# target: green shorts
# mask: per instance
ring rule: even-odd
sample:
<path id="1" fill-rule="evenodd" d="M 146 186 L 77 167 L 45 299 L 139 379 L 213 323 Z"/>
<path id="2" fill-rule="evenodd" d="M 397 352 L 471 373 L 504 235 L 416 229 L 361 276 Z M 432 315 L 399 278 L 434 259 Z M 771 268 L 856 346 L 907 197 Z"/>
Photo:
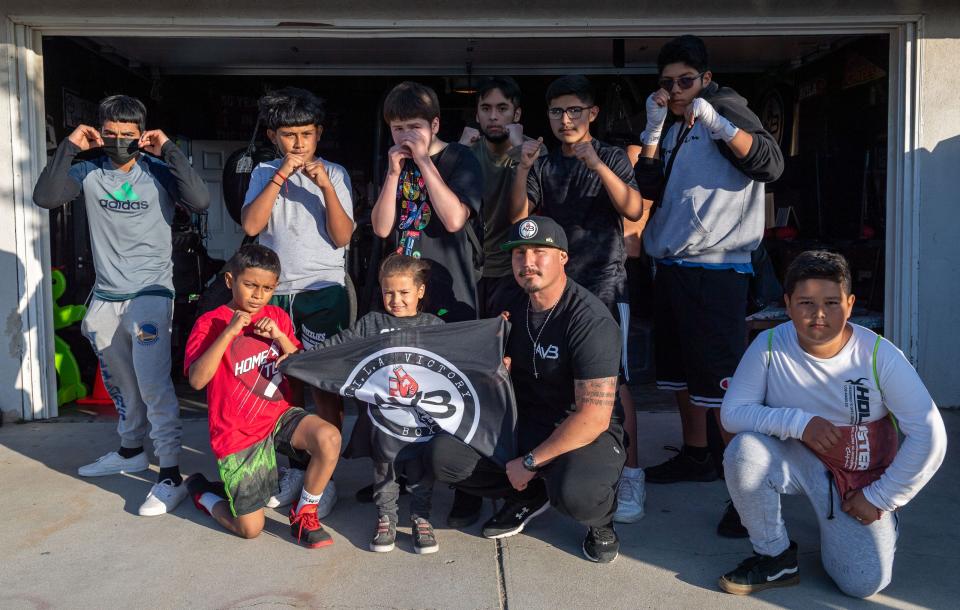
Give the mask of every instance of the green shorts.
<path id="1" fill-rule="evenodd" d="M 306 349 L 311 349 L 322 341 L 346 328 L 349 324 L 349 303 L 346 289 L 342 286 L 337 285 L 318 290 L 301 292 L 289 295 L 274 295 L 269 303 L 284 309 L 290 316 L 298 338 Z"/>
<path id="2" fill-rule="evenodd" d="M 309 461 L 309 454 L 305 451 L 294 449 L 291 443 L 294 432 L 299 424 L 309 414 L 300 407 L 290 407 L 280 416 L 272 433 L 260 441 L 246 448 L 218 460 L 219 475 L 225 487 L 232 514 L 236 516 L 249 514 L 265 507 L 268 501 L 278 490 L 278 474 L 276 454 L 278 452 L 304 462 Z"/>

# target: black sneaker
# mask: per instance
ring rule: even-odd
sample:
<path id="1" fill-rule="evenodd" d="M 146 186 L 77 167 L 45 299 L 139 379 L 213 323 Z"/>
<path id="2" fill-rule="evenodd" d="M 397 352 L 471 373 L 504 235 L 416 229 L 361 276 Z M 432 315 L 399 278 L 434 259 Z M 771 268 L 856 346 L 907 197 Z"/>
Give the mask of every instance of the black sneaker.
<path id="1" fill-rule="evenodd" d="M 588 560 L 599 563 L 609 563 L 613 561 L 617 558 L 619 551 L 619 541 L 612 522 L 606 526 L 596 527 L 590 527 L 588 532 L 583 542 L 582 549 L 584 555 Z"/>
<path id="2" fill-rule="evenodd" d="M 469 494 L 458 489 L 455 490 L 453 503 L 447 521 L 449 527 L 457 529 L 468 527 L 473 524 L 479 519 L 482 507 L 483 498 Z"/>
<path id="3" fill-rule="evenodd" d="M 739 514 L 732 502 L 728 499 L 726 508 L 720 521 L 717 526 L 717 534 L 722 537 L 729 538 L 745 538 L 750 537 L 747 529 L 743 526 Z"/>
<path id="4" fill-rule="evenodd" d="M 483 537 L 490 539 L 497 539 L 512 536 L 521 532 L 529 521 L 546 511 L 549 507 L 549 500 L 545 497 L 531 501 L 523 502 L 507 501 L 501 509 L 483 525 L 482 532 Z"/>
<path id="5" fill-rule="evenodd" d="M 193 501 L 195 507 L 205 513 L 209 514 L 209 511 L 199 502 L 204 493 L 212 493 L 225 500 L 228 498 L 226 493 L 224 484 L 220 481 L 211 482 L 201 473 L 194 473 L 185 479 L 183 484 L 186 485 L 187 492 Z"/>
<path id="6" fill-rule="evenodd" d="M 358 503 L 372 503 L 374 500 L 373 496 L 374 494 L 373 486 L 372 484 L 359 489 L 355 494 L 355 498 Z M 406 487 L 406 481 L 405 477 L 401 476 L 396 479 L 400 487 L 400 495 L 407 495 L 408 491 Z"/>
<path id="7" fill-rule="evenodd" d="M 701 460 L 692 457 L 685 446 L 680 450 L 667 445 L 666 449 L 676 451 L 677 455 L 663 463 L 655 466 L 645 468 L 646 483 L 667 484 L 679 482 L 710 482 L 718 479 L 718 473 L 712 457 L 708 454 Z"/>
<path id="8" fill-rule="evenodd" d="M 374 537 L 369 546 L 371 551 L 381 553 L 392 551 L 395 547 L 396 533 L 396 524 L 388 516 L 384 515 L 378 518 L 377 527 Z"/>
<path id="9" fill-rule="evenodd" d="M 729 593 L 737 595 L 746 595 L 769 588 L 791 586 L 799 583 L 799 569 L 797 559 L 797 543 L 791 540 L 789 548 L 776 557 L 760 555 L 756 553 L 739 564 L 737 568 L 721 577 L 719 581 L 720 588 Z"/>
<path id="10" fill-rule="evenodd" d="M 414 549 L 417 554 L 428 554 L 437 552 L 439 548 L 437 540 L 432 526 L 427 519 L 415 517 L 412 520 L 411 532 L 414 540 Z"/>

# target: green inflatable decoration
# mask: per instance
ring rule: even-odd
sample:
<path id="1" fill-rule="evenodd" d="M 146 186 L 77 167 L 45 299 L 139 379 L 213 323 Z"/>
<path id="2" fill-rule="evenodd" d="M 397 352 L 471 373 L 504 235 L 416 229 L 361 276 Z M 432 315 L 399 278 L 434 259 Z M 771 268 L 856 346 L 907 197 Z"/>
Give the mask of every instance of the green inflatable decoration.
<path id="1" fill-rule="evenodd" d="M 68 343 L 55 334 L 55 366 L 58 377 L 58 385 L 57 398 L 58 406 L 86 397 L 88 393 L 87 387 L 82 383 L 78 364 Z M 82 305 L 58 305 L 57 301 L 62 297 L 66 290 L 66 279 L 63 273 L 58 270 L 52 270 L 53 311 L 54 329 L 60 330 L 82 320 L 86 312 L 86 307 Z"/>

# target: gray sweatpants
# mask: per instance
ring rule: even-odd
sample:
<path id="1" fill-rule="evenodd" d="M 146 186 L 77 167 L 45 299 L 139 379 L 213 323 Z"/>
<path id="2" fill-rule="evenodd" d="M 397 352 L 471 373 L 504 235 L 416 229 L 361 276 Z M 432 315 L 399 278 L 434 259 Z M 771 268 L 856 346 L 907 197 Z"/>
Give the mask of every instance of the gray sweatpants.
<path id="1" fill-rule="evenodd" d="M 173 299 L 160 296 L 139 296 L 127 301 L 113 302 L 93 298 L 82 324 L 83 335 L 89 340 L 99 358 L 105 387 L 113 399 L 119 415 L 118 428 L 122 447 L 133 448 L 143 446 L 149 422 L 154 449 L 161 467 L 178 466 L 182 432 L 178 402 L 171 378 L 171 331 L 173 308 Z"/>
<path id="2" fill-rule="evenodd" d="M 423 452 L 414 458 L 393 463 L 374 463 L 374 500 L 380 516 L 387 516 L 396 523 L 398 519 L 398 504 L 400 488 L 397 478 L 402 475 L 406 478 L 406 487 L 411 496 L 410 507 L 411 518 L 419 517 L 429 520 L 431 510 L 434 479 L 430 469 L 425 466 Z"/>
<path id="3" fill-rule="evenodd" d="M 732 501 L 749 533 L 755 552 L 774 557 L 788 548 L 789 540 L 781 513 L 780 494 L 806 495 L 819 519 L 822 563 L 826 571 L 843 592 L 854 597 L 867 597 L 885 588 L 890 583 L 898 531 L 898 514 L 885 512 L 881 519 L 865 527 L 840 509 L 841 500 L 827 469 L 811 450 L 795 439 L 782 440 L 759 433 L 738 433 L 725 450 L 724 461 L 725 479 Z"/>

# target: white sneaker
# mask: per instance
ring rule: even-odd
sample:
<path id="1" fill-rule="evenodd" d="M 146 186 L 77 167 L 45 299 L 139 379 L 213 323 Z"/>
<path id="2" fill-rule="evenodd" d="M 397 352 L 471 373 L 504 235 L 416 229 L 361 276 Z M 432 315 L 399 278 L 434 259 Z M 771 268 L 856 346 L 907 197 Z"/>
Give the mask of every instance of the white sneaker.
<path id="1" fill-rule="evenodd" d="M 640 520 L 644 516 L 645 488 L 645 480 L 644 473 L 640 469 L 638 477 L 621 477 L 618 485 L 617 498 L 618 505 L 613 520 L 619 523 L 632 523 Z"/>
<path id="2" fill-rule="evenodd" d="M 81 476 L 88 477 L 103 476 L 126 473 L 133 473 L 143 471 L 149 469 L 149 463 L 147 455 L 145 451 L 131 458 L 123 458 L 115 450 L 104 455 L 92 463 L 79 468 L 77 473 Z"/>
<path id="3" fill-rule="evenodd" d="M 276 508 L 288 505 L 294 501 L 299 499 L 303 485 L 304 475 L 304 471 L 296 468 L 285 468 L 281 467 L 279 470 L 279 491 L 268 499 L 267 508 Z"/>
<path id="4" fill-rule="evenodd" d="M 164 514 L 171 511 L 188 495 L 187 486 L 182 483 L 179 485 L 174 485 L 172 479 L 165 479 L 154 485 L 153 485 L 144 502 L 139 508 L 139 515 L 144 516 L 156 516 Z"/>
<path id="5" fill-rule="evenodd" d="M 329 515 L 333 508 L 338 498 L 337 495 L 336 487 L 333 480 L 330 480 L 324 490 L 317 508 L 317 518 L 322 519 Z"/>

